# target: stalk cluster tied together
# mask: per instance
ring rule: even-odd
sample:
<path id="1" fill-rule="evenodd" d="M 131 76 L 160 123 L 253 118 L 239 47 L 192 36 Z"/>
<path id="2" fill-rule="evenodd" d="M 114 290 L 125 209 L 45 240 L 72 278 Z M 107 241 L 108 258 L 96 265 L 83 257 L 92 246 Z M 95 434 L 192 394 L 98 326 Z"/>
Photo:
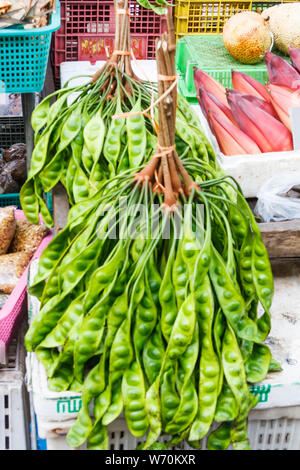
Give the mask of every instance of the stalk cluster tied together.
<path id="1" fill-rule="evenodd" d="M 203 161 L 215 162 L 215 155 L 213 149 L 200 128 L 199 121 L 183 98 L 178 99 L 176 123 L 176 140 L 174 148 L 174 136 L 176 97 L 174 75 L 174 41 L 169 48 L 172 55 L 168 59 L 167 65 L 162 64 L 161 77 L 169 76 L 173 85 L 171 92 L 167 91 L 171 82 L 162 80 L 160 87 L 165 90 L 167 99 L 163 105 L 161 97 L 159 116 L 156 105 L 157 99 L 157 87 L 152 83 L 138 79 L 133 72 L 130 57 L 130 37 L 128 0 L 116 0 L 116 27 L 115 50 L 102 69 L 83 85 L 71 87 L 72 79 L 61 89 L 48 96 L 37 106 L 32 115 L 32 125 L 35 135 L 35 147 L 32 154 L 30 169 L 27 180 L 21 189 L 20 196 L 23 211 L 30 222 L 38 224 L 40 212 L 47 226 L 53 226 L 53 220 L 44 199 L 44 194 L 50 191 L 60 182 L 66 189 L 71 206 L 92 197 L 107 179 L 123 172 L 139 172 L 151 159 L 155 152 L 156 148 L 173 147 L 173 156 L 160 160 L 164 167 L 165 178 L 157 160 L 150 173 L 149 180 L 155 175 L 154 171 L 157 165 L 157 181 L 160 188 L 164 185 L 167 189 L 166 204 L 171 207 L 176 197 L 172 192 L 178 193 L 182 188 L 188 193 L 189 181 L 185 188 L 180 184 L 176 173 L 174 159 L 185 180 L 187 176 L 180 164 L 177 154 L 192 154 L 196 159 L 200 154 Z M 159 142 L 157 142 L 158 119 L 162 120 Z M 164 113 L 167 108 L 167 116 L 173 116 L 173 121 L 167 122 Z"/>
<path id="2" fill-rule="evenodd" d="M 136 81 L 140 81 L 133 71 L 131 63 L 131 55 L 130 22 L 130 13 L 128 7 L 128 0 L 115 0 L 115 8 L 116 24 L 114 46 L 114 50 L 112 54 L 108 59 L 105 65 L 100 70 L 96 72 L 92 78 L 92 82 L 96 82 L 104 72 L 108 75 L 107 79 L 100 90 L 104 93 L 108 90 L 106 98 L 108 100 L 112 99 L 117 96 L 118 91 L 117 88 L 117 73 L 124 72 L 127 76 Z M 122 77 L 124 87 L 128 93 L 131 93 L 131 88 L 129 83 L 125 76 Z"/>
<path id="3" fill-rule="evenodd" d="M 158 133 L 157 150 L 148 165 L 135 175 L 136 182 L 146 182 L 152 186 L 154 191 L 158 194 L 164 194 L 164 206 L 170 211 L 176 210 L 179 195 L 184 194 L 188 198 L 193 188 L 199 188 L 195 182 L 190 177 L 177 153 L 175 144 L 176 126 L 177 94 L 177 77 L 175 70 L 174 52 L 176 48 L 174 35 L 170 29 L 169 34 L 165 33 L 156 42 L 157 69 L 158 71 L 158 92 L 160 97 L 157 102 L 158 106 L 158 114 L 159 126 Z"/>

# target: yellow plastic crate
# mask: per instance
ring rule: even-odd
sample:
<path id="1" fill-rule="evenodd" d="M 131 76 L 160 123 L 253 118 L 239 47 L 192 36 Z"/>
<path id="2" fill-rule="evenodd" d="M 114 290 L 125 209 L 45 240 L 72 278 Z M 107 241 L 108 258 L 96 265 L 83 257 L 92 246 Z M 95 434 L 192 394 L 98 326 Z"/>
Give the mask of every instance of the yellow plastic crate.
<path id="1" fill-rule="evenodd" d="M 211 1 L 203 0 L 177 0 L 174 13 L 175 31 L 177 39 L 187 35 L 212 34 L 218 34 L 222 33 L 225 22 L 231 17 L 237 13 L 247 10 L 252 10 L 256 11 L 258 7 L 261 11 L 267 8 L 277 4 L 293 1 L 294 0 L 277 0 L 257 2 L 253 1 L 230 0 L 230 1 L 215 0 Z"/>

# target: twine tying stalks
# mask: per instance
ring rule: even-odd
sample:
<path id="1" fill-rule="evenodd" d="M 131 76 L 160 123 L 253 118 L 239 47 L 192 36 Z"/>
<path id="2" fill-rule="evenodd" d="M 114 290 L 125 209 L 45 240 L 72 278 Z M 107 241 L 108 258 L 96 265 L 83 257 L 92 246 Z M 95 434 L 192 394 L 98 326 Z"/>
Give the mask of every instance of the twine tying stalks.
<path id="1" fill-rule="evenodd" d="M 125 74 L 136 81 L 140 81 L 133 72 L 130 57 L 131 53 L 130 38 L 130 29 L 129 25 L 130 19 L 130 11 L 128 7 L 128 0 L 115 0 L 115 12 L 116 22 L 114 45 L 114 50 L 106 62 L 106 64 L 92 76 L 92 84 L 105 72 L 116 79 L 117 71 L 125 72 Z M 112 99 L 116 97 L 117 92 L 117 88 L 115 85 L 113 93 L 108 95 L 106 99 Z M 123 84 L 128 94 L 131 94 L 131 88 L 124 78 Z"/>
<path id="2" fill-rule="evenodd" d="M 117 119 L 130 117 L 138 115 L 145 115 L 150 112 L 154 110 L 154 108 L 168 96 L 173 90 L 177 85 L 179 75 L 177 75 L 173 77 L 169 77 L 168 76 L 169 80 L 163 80 L 166 81 L 173 81 L 173 84 L 154 102 L 146 109 L 142 111 L 123 113 L 117 114 L 112 116 L 112 119 Z"/>
<path id="3" fill-rule="evenodd" d="M 164 194 L 164 201 L 163 206 L 169 212 L 175 212 L 178 208 L 178 195 L 185 194 L 188 198 L 193 188 L 199 189 L 197 185 L 191 179 L 177 154 L 175 143 L 176 121 L 177 95 L 177 88 L 178 76 L 175 72 L 175 39 L 174 30 L 170 30 L 168 34 L 163 34 L 161 38 L 156 40 L 156 51 L 158 74 L 158 98 L 147 110 L 136 113 L 126 113 L 113 117 L 127 117 L 137 114 L 143 114 L 156 106 L 158 107 L 158 120 L 159 124 L 157 150 L 148 164 L 145 168 L 135 175 L 135 180 L 140 183 L 151 184 L 155 193 Z"/>

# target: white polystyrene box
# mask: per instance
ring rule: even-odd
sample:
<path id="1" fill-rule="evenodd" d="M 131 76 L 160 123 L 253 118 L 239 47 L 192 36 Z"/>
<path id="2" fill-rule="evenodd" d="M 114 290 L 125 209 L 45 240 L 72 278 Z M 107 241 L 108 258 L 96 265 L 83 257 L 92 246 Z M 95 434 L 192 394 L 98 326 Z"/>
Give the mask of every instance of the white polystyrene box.
<path id="1" fill-rule="evenodd" d="M 246 198 L 255 198 L 263 184 L 269 179 L 279 174 L 286 172 L 290 173 L 295 172 L 300 174 L 300 150 L 287 152 L 277 152 L 254 155 L 246 155 L 226 156 L 221 153 L 217 142 L 210 130 L 206 119 L 202 113 L 199 104 L 192 105 L 199 117 L 203 130 L 215 149 L 217 155 L 221 165 L 226 173 L 236 179 L 240 186 Z M 82 62 L 65 62 L 60 65 L 61 79 L 62 85 L 66 83 L 70 78 L 81 75 L 70 83 L 71 86 L 77 86 L 86 83 L 92 75 L 104 65 L 105 61 L 99 61 L 93 65 L 87 61 Z M 132 62 L 133 69 L 137 76 L 148 81 L 157 82 L 157 69 L 155 60 L 139 60 Z"/>
<path id="2" fill-rule="evenodd" d="M 62 393 L 52 392 L 48 387 L 46 371 L 44 367 L 38 360 L 36 354 L 32 352 L 28 352 L 26 358 L 26 376 L 27 388 L 32 394 L 33 405 L 36 415 L 46 420 L 52 420 L 59 421 L 68 420 L 74 416 L 76 417 L 81 406 L 81 393 L 67 392 Z M 29 324 L 32 320 L 39 312 L 40 303 L 38 299 L 28 293 L 28 302 Z M 38 269 L 38 258 L 31 263 L 28 276 L 28 287 L 33 283 Z"/>
<path id="3" fill-rule="evenodd" d="M 263 153 L 255 155 L 241 155 L 227 156 L 221 153 L 219 146 L 215 137 L 212 133 L 206 119 L 201 110 L 199 105 L 192 105 L 200 120 L 202 128 L 206 136 L 212 144 L 218 158 L 222 167 L 226 173 L 234 178 L 240 185 L 246 198 L 253 198 L 257 197 L 259 190 L 265 182 L 275 176 L 285 173 L 292 173 L 299 174 L 300 179 L 300 150 L 281 152 Z"/>
<path id="4" fill-rule="evenodd" d="M 251 198 L 256 197 L 261 187 L 266 181 L 274 176 L 287 172 L 300 173 L 300 150 L 288 152 L 276 152 L 253 155 L 242 155 L 226 156 L 221 153 L 216 139 L 210 130 L 206 119 L 202 113 L 199 104 L 192 105 L 199 117 L 203 130 L 213 146 L 221 164 L 226 173 L 236 179 L 240 185 L 246 198 Z M 69 79 L 78 75 L 82 75 L 71 82 L 70 85 L 75 86 L 83 84 L 87 82 L 89 78 L 83 75 L 92 75 L 103 66 L 105 62 L 100 61 L 93 65 L 89 62 L 63 62 L 60 67 L 61 79 L 62 84 L 66 83 Z M 139 60 L 132 63 L 133 69 L 137 76 L 145 80 L 157 82 L 157 69 L 155 60 Z"/>

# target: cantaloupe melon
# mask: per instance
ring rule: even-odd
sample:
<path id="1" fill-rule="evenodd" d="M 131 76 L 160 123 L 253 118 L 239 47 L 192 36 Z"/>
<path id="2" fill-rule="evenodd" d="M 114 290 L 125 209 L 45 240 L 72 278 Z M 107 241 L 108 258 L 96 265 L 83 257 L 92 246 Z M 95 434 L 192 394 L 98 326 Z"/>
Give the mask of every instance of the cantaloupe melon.
<path id="1" fill-rule="evenodd" d="M 272 45 L 272 37 L 264 18 L 258 13 L 250 11 L 245 11 L 232 16 L 225 24 L 223 30 L 223 39 L 224 45 L 230 55 L 242 63 L 249 64 L 254 64 L 263 61 L 266 50 L 269 51 Z"/>
<path id="2" fill-rule="evenodd" d="M 300 48 L 300 2 L 295 3 L 287 3 L 274 6 L 267 9 L 262 12 L 262 17 L 266 20 L 268 25 L 274 36 L 274 43 L 277 49 L 289 56 L 289 47 Z"/>

